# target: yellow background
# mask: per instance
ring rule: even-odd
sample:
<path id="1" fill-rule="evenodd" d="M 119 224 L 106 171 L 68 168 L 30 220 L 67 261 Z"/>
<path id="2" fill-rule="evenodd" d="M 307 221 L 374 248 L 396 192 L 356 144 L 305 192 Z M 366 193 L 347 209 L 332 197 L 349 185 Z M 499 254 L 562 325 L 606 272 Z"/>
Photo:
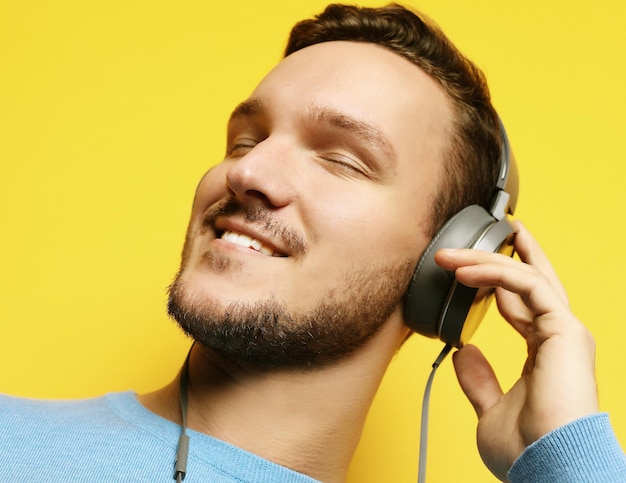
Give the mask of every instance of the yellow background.
<path id="1" fill-rule="evenodd" d="M 324 2 L 317 0 L 303 2 L 243 0 L 238 2 L 184 1 L 0 1 L 0 391 L 23 396 L 63 398 L 88 396 L 131 388 L 146 392 L 173 378 L 189 344 L 164 314 L 165 290 L 175 271 L 195 185 L 206 168 L 220 160 L 224 146 L 224 124 L 230 111 L 280 57 L 289 28 L 297 20 L 322 10 Z M 505 121 L 520 168 L 522 185 L 518 214 L 541 240 L 568 288 L 574 310 L 597 336 L 597 367 L 602 409 L 610 412 L 619 438 L 626 443 L 626 356 L 624 224 L 625 152 L 626 13 L 622 2 L 608 0 L 543 2 L 425 0 L 409 2 L 435 19 L 459 47 L 487 73 L 496 107 Z M 373 407 L 350 473 L 349 482 L 415 482 L 421 397 L 431 363 L 441 346 L 434 341 L 414 337 L 394 360 Z M 474 444 L 475 416 L 456 384 L 450 361 L 446 361 L 434 383 L 430 429 L 428 481 L 495 481 L 481 463 Z M 474 339 L 492 360 L 507 387 L 518 375 L 525 350 L 522 343 L 492 311 Z"/>

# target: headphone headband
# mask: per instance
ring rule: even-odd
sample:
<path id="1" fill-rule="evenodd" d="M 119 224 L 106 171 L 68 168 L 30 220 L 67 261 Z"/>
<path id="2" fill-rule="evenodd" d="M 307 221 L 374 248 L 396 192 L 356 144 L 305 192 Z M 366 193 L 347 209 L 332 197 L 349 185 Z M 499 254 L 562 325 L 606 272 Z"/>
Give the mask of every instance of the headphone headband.
<path id="1" fill-rule="evenodd" d="M 502 121 L 498 118 L 502 139 L 499 174 L 495 185 L 496 191 L 489 212 L 498 220 L 504 219 L 506 215 L 512 215 L 516 209 L 519 186 L 519 180 L 517 167 L 514 156 L 511 149 L 507 133 Z"/>

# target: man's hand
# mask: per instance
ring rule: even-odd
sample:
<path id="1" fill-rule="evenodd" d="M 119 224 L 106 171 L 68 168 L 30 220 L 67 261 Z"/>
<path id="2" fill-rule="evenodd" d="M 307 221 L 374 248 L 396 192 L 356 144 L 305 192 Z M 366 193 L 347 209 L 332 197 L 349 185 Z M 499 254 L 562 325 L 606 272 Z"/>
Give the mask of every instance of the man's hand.
<path id="1" fill-rule="evenodd" d="M 441 250 L 436 255 L 436 262 L 447 270 L 454 271 L 459 282 L 472 287 L 496 287 L 496 301 L 501 314 L 527 342 L 528 356 L 520 378 L 508 393 L 503 393 L 492 368 L 479 350 L 471 344 L 454 353 L 454 365 L 460 385 L 476 411 L 479 419 L 477 433 L 478 449 L 485 464 L 500 479 L 505 482 L 508 470 L 524 449 L 545 434 L 580 417 L 597 412 L 598 406 L 594 368 L 595 344 L 591 334 L 570 311 L 565 291 L 549 261 L 537 242 L 520 223 L 516 222 L 517 231 L 515 248 L 521 262 L 503 255 L 472 250 Z"/>

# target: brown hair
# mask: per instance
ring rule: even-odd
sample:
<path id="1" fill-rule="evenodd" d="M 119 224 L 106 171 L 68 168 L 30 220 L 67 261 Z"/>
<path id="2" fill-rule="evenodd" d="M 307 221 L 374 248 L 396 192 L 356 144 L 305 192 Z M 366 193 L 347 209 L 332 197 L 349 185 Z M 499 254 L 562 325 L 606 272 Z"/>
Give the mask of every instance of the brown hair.
<path id="1" fill-rule="evenodd" d="M 488 209 L 493 199 L 498 172 L 502 141 L 498 117 L 490 101 L 490 95 L 483 73 L 457 49 L 434 23 L 420 14 L 397 4 L 392 4 L 379 8 L 362 8 L 354 6 L 332 4 L 312 19 L 301 21 L 292 29 L 285 52 L 285 56 L 311 45 L 324 42 L 341 40 L 373 43 L 382 46 L 407 59 L 437 81 L 450 98 L 454 116 L 448 151 L 442 154 L 447 161 L 444 166 L 444 173 L 433 207 L 431 230 L 433 236 L 449 218 L 468 205 L 478 204 Z"/>

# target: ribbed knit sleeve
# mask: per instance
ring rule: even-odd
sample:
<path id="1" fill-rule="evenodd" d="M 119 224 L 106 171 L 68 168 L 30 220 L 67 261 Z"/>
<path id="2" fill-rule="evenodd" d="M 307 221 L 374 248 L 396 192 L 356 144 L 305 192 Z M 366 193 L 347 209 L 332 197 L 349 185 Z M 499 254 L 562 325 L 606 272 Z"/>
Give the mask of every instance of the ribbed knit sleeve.
<path id="1" fill-rule="evenodd" d="M 608 413 L 601 413 L 582 418 L 548 433 L 531 445 L 523 452 L 510 469 L 508 476 L 511 483 L 574 483 L 591 482 L 596 483 L 609 482 L 613 483 L 626 482 L 626 457 L 617 440 L 609 421 Z"/>

